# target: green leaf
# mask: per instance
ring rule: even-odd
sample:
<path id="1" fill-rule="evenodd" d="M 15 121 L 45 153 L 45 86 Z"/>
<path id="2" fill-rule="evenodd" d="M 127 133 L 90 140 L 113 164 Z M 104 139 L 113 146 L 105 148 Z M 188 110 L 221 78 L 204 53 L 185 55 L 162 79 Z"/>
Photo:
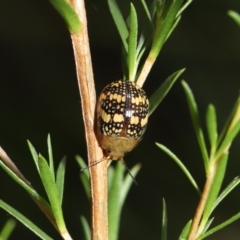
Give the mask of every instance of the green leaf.
<path id="1" fill-rule="evenodd" d="M 202 220 L 200 226 L 205 226 L 214 208 L 213 207 L 214 205 L 220 190 L 225 175 L 228 158 L 228 153 L 225 153 L 219 161 L 217 164 L 216 162 L 212 163 L 216 166 L 209 166 L 210 171 L 209 172 L 208 174 L 210 175 L 214 174 L 212 171 L 216 171 L 215 172 L 215 176 L 209 193 L 206 204 L 204 210 Z"/>
<path id="2" fill-rule="evenodd" d="M 151 44 L 151 40 L 148 36 L 151 34 L 147 33 L 146 32 L 147 40 L 145 37 L 144 33 L 142 33 L 139 40 L 136 53 L 136 69 L 138 69 L 139 64 L 143 56 L 143 55 L 147 49 L 150 44 Z M 139 77 L 139 75 L 141 72 L 141 67 L 139 71 L 137 71 L 137 77 Z"/>
<path id="3" fill-rule="evenodd" d="M 204 227 L 203 231 L 202 232 L 203 235 L 208 229 L 212 223 L 214 219 L 214 217 L 210 218 L 212 219 L 209 219 Z"/>
<path id="4" fill-rule="evenodd" d="M 108 168 L 108 189 L 109 189 L 112 187 L 112 183 L 114 175 L 115 170 L 114 170 L 113 166 L 110 165 Z"/>
<path id="5" fill-rule="evenodd" d="M 166 147 L 163 145 L 159 143 L 156 143 L 157 146 L 162 150 L 175 161 L 175 162 L 180 168 L 187 177 L 192 185 L 193 185 L 194 189 L 197 191 L 200 196 L 201 194 L 201 193 L 197 184 L 194 179 L 190 173 L 178 157 L 173 153 Z"/>
<path id="6" fill-rule="evenodd" d="M 228 10 L 228 14 L 240 27 L 240 15 L 236 12 L 232 10 L 230 10 L 229 12 Z"/>
<path id="7" fill-rule="evenodd" d="M 146 0 L 141 0 L 142 5 L 148 19 L 152 26 L 153 27 L 152 19 L 151 14 L 149 11 L 149 10 L 145 1 Z"/>
<path id="8" fill-rule="evenodd" d="M 228 148 L 238 133 L 239 133 L 240 129 L 240 118 L 237 123 L 235 125 L 227 134 L 223 140 L 223 141 L 220 146 L 218 150 L 217 151 L 215 158 L 217 160 Z"/>
<path id="9" fill-rule="evenodd" d="M 184 89 L 186 96 L 190 112 L 191 117 L 194 127 L 196 135 L 198 142 L 202 155 L 204 162 L 205 167 L 205 171 L 207 172 L 209 161 L 208 157 L 207 150 L 202 129 L 200 123 L 199 115 L 197 105 L 194 98 L 193 94 L 187 83 L 184 81 L 182 81 L 182 85 Z"/>
<path id="10" fill-rule="evenodd" d="M 53 154 L 52 150 L 51 139 L 50 134 L 48 134 L 47 141 L 48 150 L 49 160 L 49 165 L 52 176 L 55 182 L 55 174 L 54 165 Z"/>
<path id="11" fill-rule="evenodd" d="M 80 218 L 82 225 L 84 236 L 84 240 L 91 240 L 91 232 L 90 227 L 88 223 L 86 218 L 84 216 L 80 216 Z"/>
<path id="12" fill-rule="evenodd" d="M 57 11 L 62 17 L 66 23 L 70 32 L 70 33 L 74 34 L 80 32 L 81 28 L 81 23 L 76 13 L 68 1 L 64 0 L 49 0 L 50 2 Z"/>
<path id="13" fill-rule="evenodd" d="M 234 117 L 238 111 L 240 104 L 240 97 L 238 97 L 229 116 L 219 136 L 218 141 L 218 146 L 222 143 L 223 139 L 227 134 L 227 133 L 229 130 L 231 124 L 234 118 Z"/>
<path id="14" fill-rule="evenodd" d="M 161 240 L 167 240 L 167 209 L 165 200 L 163 197 L 163 201 L 162 205 L 163 203 L 162 209 L 163 207 L 162 220 L 162 233 Z"/>
<path id="15" fill-rule="evenodd" d="M 128 58 L 129 76 L 129 81 L 134 81 L 137 70 L 136 61 L 137 42 L 138 32 L 138 25 L 137 14 L 133 4 L 131 2 L 130 7 L 130 18 L 129 25 L 130 31 L 129 29 L 128 46 Z"/>
<path id="16" fill-rule="evenodd" d="M 80 178 L 82 182 L 85 192 L 89 200 L 90 198 L 90 188 L 89 177 L 89 173 L 88 169 L 85 170 L 80 172 Z M 77 155 L 78 156 L 75 156 L 76 159 L 81 169 L 83 169 L 87 167 L 87 166 L 84 161 L 81 157 Z"/>
<path id="17" fill-rule="evenodd" d="M 46 160 L 40 155 L 39 158 L 38 162 L 39 162 L 40 175 L 46 192 L 50 202 L 52 210 L 53 213 L 58 227 L 60 231 L 60 233 L 62 233 L 66 232 L 66 228 L 61 207 L 61 203 L 57 187 L 52 176 L 51 171 L 48 165 Z"/>
<path id="18" fill-rule="evenodd" d="M 118 238 L 119 227 L 121 211 L 121 207 L 120 194 L 122 186 L 123 180 L 124 170 L 124 166 L 122 162 L 118 160 L 114 174 L 113 180 L 111 186 L 109 190 L 108 209 L 108 213 L 109 231 L 109 239 L 113 240 L 117 240 Z"/>
<path id="19" fill-rule="evenodd" d="M 149 109 L 149 116 L 151 115 L 164 98 L 171 88 L 176 81 L 179 77 L 185 70 L 186 69 L 182 69 L 178 71 L 169 76 L 163 83 L 153 94 L 150 98 L 149 100 L 150 104 Z"/>
<path id="20" fill-rule="evenodd" d="M 240 212 L 236 214 L 230 218 L 226 221 L 211 229 L 204 234 L 198 237 L 198 240 L 201 240 L 209 236 L 218 231 L 231 224 L 239 219 L 240 219 Z"/>
<path id="21" fill-rule="evenodd" d="M 108 5 L 112 16 L 119 33 L 124 47 L 125 51 L 128 52 L 128 45 L 127 40 L 129 32 L 123 17 L 121 12 L 117 4 L 116 0 L 108 0 Z"/>
<path id="22" fill-rule="evenodd" d="M 176 0 L 174 1 L 173 1 L 163 21 L 162 20 L 162 9 L 158 8 L 157 9 L 157 16 L 156 31 L 152 46 L 150 51 L 149 58 L 155 61 L 166 39 L 170 32 L 176 18 L 176 16 L 182 4 L 183 0 Z M 168 7 L 164 8 L 167 9 L 167 8 Z"/>
<path id="23" fill-rule="evenodd" d="M 237 187 L 240 182 L 240 178 L 238 177 L 236 177 L 222 192 L 218 197 L 214 203 L 213 208 L 212 206 L 212 211 L 216 208 L 221 201 L 234 189 L 236 188 L 234 187 Z"/>
<path id="24" fill-rule="evenodd" d="M 118 237 L 119 228 L 121 211 L 128 192 L 129 192 L 130 186 L 132 185 L 133 181 L 132 177 L 131 177 L 128 173 L 124 179 L 124 175 L 125 169 L 123 163 L 120 161 L 118 161 L 114 172 L 112 181 L 110 185 L 111 186 L 109 190 L 109 210 L 108 214 L 109 228 L 109 239 L 114 240 L 116 240 Z M 130 169 L 132 176 L 135 177 L 140 169 L 140 165 L 136 165 L 131 169 Z"/>
<path id="25" fill-rule="evenodd" d="M 180 240 L 186 240 L 189 234 L 190 228 L 191 228 L 192 220 L 191 220 L 188 222 L 187 223 L 182 231 L 180 236 L 179 239 Z"/>
<path id="26" fill-rule="evenodd" d="M 29 140 L 27 140 L 27 143 L 33 159 L 35 164 L 38 171 L 39 174 L 38 158 L 38 155 L 35 149 Z"/>
<path id="27" fill-rule="evenodd" d="M 144 43 L 145 42 L 145 38 L 143 34 L 141 34 L 137 47 L 136 52 L 136 59 L 137 65 L 141 59 L 142 56 L 145 51 L 146 47 Z"/>
<path id="28" fill-rule="evenodd" d="M 180 16 L 176 18 L 171 28 L 168 33 L 168 34 L 166 37 L 165 43 L 169 37 L 170 37 L 172 33 L 179 23 L 181 19 L 181 16 Z"/>
<path id="29" fill-rule="evenodd" d="M 64 157 L 59 164 L 56 175 L 56 184 L 59 196 L 60 202 L 61 206 L 62 204 L 64 188 L 65 175 L 66 165 L 66 157 Z"/>
<path id="30" fill-rule="evenodd" d="M 0 233 L 0 239 L 3 240 L 7 240 L 9 238 L 13 231 L 16 225 L 16 221 L 13 219 L 9 219 L 5 224 Z"/>
<path id="31" fill-rule="evenodd" d="M 22 180 L 10 169 L 1 161 L 0 162 L 0 167 L 15 181 L 25 190 L 32 196 L 36 199 L 43 203 L 49 210 L 50 208 L 50 206 L 49 205 L 30 185 L 30 182 L 29 185 Z"/>
<path id="32" fill-rule="evenodd" d="M 160 25 L 161 27 L 162 22 L 166 16 L 169 11 L 169 10 L 172 5 L 174 0 L 170 0 L 166 1 L 167 0 L 163 0 L 159 1 L 155 1 L 154 3 L 156 11 L 156 26 L 158 29 L 159 30 Z"/>
<path id="33" fill-rule="evenodd" d="M 183 11 L 190 5 L 191 2 L 192 4 L 192 0 L 189 0 L 185 2 L 179 10 L 177 16 L 180 16 Z"/>
<path id="34" fill-rule="evenodd" d="M 50 237 L 44 232 L 39 228 L 23 215 L 15 209 L 11 207 L 11 206 L 4 202 L 5 201 L 0 200 L 0 207 L 13 216 L 26 226 L 28 228 L 32 231 L 38 236 L 42 239 L 47 240 L 54 240 Z"/>
<path id="35" fill-rule="evenodd" d="M 215 107 L 211 104 L 208 107 L 206 117 L 206 124 L 208 132 L 209 141 L 211 146 L 211 156 L 213 156 L 215 152 L 217 145 L 217 139 L 218 135 L 217 130 L 217 120 Z"/>
<path id="36" fill-rule="evenodd" d="M 153 22 L 154 19 L 156 15 L 156 2 L 157 1 L 153 0 L 151 6 L 150 7 L 150 11 L 151 21 Z M 161 2 L 164 2 L 165 4 L 165 1 L 165 0 Z"/>

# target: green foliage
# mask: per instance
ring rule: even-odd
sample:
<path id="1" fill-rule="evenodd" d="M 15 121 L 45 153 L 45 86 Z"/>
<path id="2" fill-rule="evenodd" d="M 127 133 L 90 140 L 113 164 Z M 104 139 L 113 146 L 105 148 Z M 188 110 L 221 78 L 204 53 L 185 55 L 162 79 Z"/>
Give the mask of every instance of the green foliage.
<path id="1" fill-rule="evenodd" d="M 190 112 L 191 117 L 196 135 L 202 156 L 204 161 L 205 169 L 207 172 L 209 162 L 208 161 L 208 157 L 205 140 L 204 138 L 203 131 L 201 127 L 197 105 L 192 92 L 187 83 L 183 81 L 182 83 L 186 96 Z"/>
<path id="2" fill-rule="evenodd" d="M 133 182 L 133 180 L 129 174 L 128 174 L 124 177 L 125 170 L 124 166 L 122 162 L 118 162 L 115 170 L 114 171 L 111 187 L 109 190 L 109 195 L 108 199 L 109 205 L 108 217 L 109 225 L 109 239 L 114 240 L 118 239 L 119 226 L 120 220 L 121 211 L 127 195 Z M 140 165 L 136 165 L 130 170 L 133 177 L 135 177 L 140 169 Z"/>
<path id="3" fill-rule="evenodd" d="M 115 24 L 117 28 L 121 38 L 125 51 L 128 52 L 128 45 L 127 41 L 128 35 L 128 29 L 126 24 L 124 20 L 124 18 L 120 10 L 116 1 L 117 0 L 108 0 L 109 9 L 113 18 Z"/>
<path id="4" fill-rule="evenodd" d="M 138 25 L 137 14 L 134 6 L 131 2 L 130 8 L 129 25 L 128 48 L 128 59 L 129 73 L 128 80 L 130 81 L 134 81 L 135 79 L 136 72 L 137 68 L 136 56 L 137 50 L 137 45 L 138 29 Z"/>
<path id="5" fill-rule="evenodd" d="M 196 210 L 200 217 L 196 217 L 191 221 L 189 221 L 183 230 L 179 239 L 186 239 L 190 233 L 194 235 L 194 239 L 203 239 L 213 233 L 221 229 L 239 218 L 239 213 L 238 213 L 223 223 L 212 229 L 208 230 L 214 218 L 210 218 L 213 212 L 219 204 L 239 183 L 239 178 L 234 179 L 220 194 L 220 191 L 225 174 L 228 161 L 229 149 L 234 139 L 240 130 L 240 96 L 237 100 L 225 125 L 219 136 L 218 137 L 217 123 L 217 119 L 215 107 L 211 104 L 208 106 L 206 114 L 206 125 L 208 137 L 210 145 L 210 150 L 207 149 L 204 135 L 200 122 L 200 118 L 196 101 L 195 101 L 193 93 L 187 83 L 183 81 L 182 83 L 188 104 L 191 118 L 194 128 L 196 136 L 202 156 L 206 172 L 206 183 L 203 192 L 201 193 L 195 181 L 187 169 L 180 160 L 171 151 L 161 144 L 157 143 L 157 146 L 169 155 L 179 166 L 186 176 L 187 176 L 191 183 L 201 196 L 200 202 L 202 207 Z M 194 227 L 194 220 L 197 224 L 197 229 L 191 228 L 191 223 Z"/>
<path id="6" fill-rule="evenodd" d="M 201 240 L 207 237 L 220 230 L 231 224 L 236 221 L 240 219 L 240 212 L 236 214 L 227 220 L 215 227 L 209 230 L 198 238 L 200 240 Z"/>
<path id="7" fill-rule="evenodd" d="M 167 209 L 165 199 L 163 199 L 162 206 L 163 211 L 162 216 L 162 233 L 161 240 L 167 240 Z"/>
<path id="8" fill-rule="evenodd" d="M 228 14 L 240 27 L 240 16 L 237 12 L 230 10 L 229 12 L 228 10 Z"/>
<path id="9" fill-rule="evenodd" d="M 80 178 L 82 182 L 85 192 L 88 198 L 89 200 L 90 198 L 90 189 L 89 176 L 89 172 L 87 171 L 81 171 L 80 176 Z M 81 169 L 85 169 L 87 166 L 84 161 L 80 156 L 75 156 L 76 159 Z"/>
<path id="10" fill-rule="evenodd" d="M 166 147 L 163 145 L 159 143 L 156 143 L 157 146 L 168 155 L 171 157 L 184 173 L 189 180 L 190 182 L 198 193 L 200 195 L 201 193 L 198 186 L 196 182 L 188 170 L 179 158 Z"/>
<path id="11" fill-rule="evenodd" d="M 50 209 L 50 207 L 48 203 L 37 193 L 37 191 L 32 188 L 29 184 L 24 181 L 14 172 L 1 161 L 0 162 L 0 167 L 15 181 L 25 190 L 32 196 L 36 199 L 37 199 L 43 203 L 46 207 Z"/>
<path id="12" fill-rule="evenodd" d="M 117 3 L 116 0 L 108 0 L 108 5 L 122 42 L 124 50 L 123 57 L 123 67 L 125 79 L 132 81 L 136 81 L 142 70 L 142 66 L 139 67 L 139 64 L 144 54 L 150 48 L 148 53 L 148 57 L 145 59 L 145 63 L 150 60 L 150 65 L 152 65 L 156 59 L 162 47 L 169 36 L 179 21 L 180 17 L 180 10 L 183 11 L 183 7 L 181 10 L 183 0 L 175 0 L 167 1 L 166 5 L 164 1 L 154 1 L 151 8 L 148 8 L 145 0 L 141 0 L 142 5 L 144 10 L 146 14 L 147 19 L 150 24 L 152 30 L 151 33 L 144 31 L 139 38 L 138 34 L 139 30 L 137 17 L 137 13 L 133 4 L 130 4 L 130 13 L 128 19 L 128 23 L 126 23 Z"/>
<path id="13" fill-rule="evenodd" d="M 170 35 L 172 31 L 176 26 L 174 23 L 177 22 L 179 17 L 178 14 L 180 7 L 182 6 L 183 0 L 175 0 L 171 1 L 167 1 L 165 5 L 165 1 L 156 1 L 156 22 L 154 35 L 151 49 L 149 54 L 149 58 L 153 60 L 155 60 L 157 57 L 162 47 L 166 40 Z"/>
<path id="14" fill-rule="evenodd" d="M 28 140 L 28 145 L 37 169 L 48 197 L 50 204 L 41 196 L 37 192 L 29 183 L 29 182 L 19 175 L 18 172 L 15 172 L 8 167 L 0 160 L 0 165 L 9 175 L 11 177 L 22 187 L 26 190 L 41 209 L 49 219 L 53 225 L 57 228 L 60 234 L 64 234 L 68 233 L 64 222 L 62 208 L 61 208 L 63 196 L 66 159 L 64 157 L 60 163 L 55 176 L 54 163 L 51 143 L 50 136 L 48 136 L 47 145 L 48 145 L 49 161 L 49 165 L 46 159 L 42 156 L 37 154 L 35 149 L 32 144 Z M 5 210 L 11 214 L 25 225 L 30 229 L 36 234 L 44 239 L 52 239 L 49 237 L 37 227 L 29 220 L 16 210 L 2 201 L 0 206 Z"/>
<path id="15" fill-rule="evenodd" d="M 84 236 L 84 240 L 91 240 L 91 232 L 90 227 L 88 223 L 86 218 L 83 216 L 80 217 L 82 227 L 83 229 Z"/>
<path id="16" fill-rule="evenodd" d="M 56 174 L 56 185 L 58 192 L 60 204 L 62 205 L 63 198 L 64 186 L 65 175 L 66 165 L 66 157 L 65 157 L 60 161 Z"/>
<path id="17" fill-rule="evenodd" d="M 139 171 L 141 166 L 139 165 L 134 166 L 130 171 L 132 176 L 131 177 L 128 173 L 125 177 L 126 169 L 124 166 L 123 162 L 119 161 L 118 160 L 116 168 L 110 166 L 108 169 L 108 178 L 109 182 L 108 186 L 108 210 L 109 216 L 108 214 L 109 230 L 109 239 L 114 240 L 118 240 L 118 235 L 120 223 L 120 218 L 123 205 L 126 199 L 128 193 L 133 182 L 132 175 L 134 178 Z M 87 171 L 81 171 L 80 177 L 88 198 L 89 198 L 89 191 L 90 187 L 89 180 L 89 174 L 86 174 Z M 88 240 L 89 232 L 90 230 L 89 225 L 84 217 L 81 217 L 81 221 L 84 232 L 85 239 Z M 76 155 L 76 159 L 81 169 L 85 169 L 86 165 L 81 157 L 77 156 Z"/>
<path id="18" fill-rule="evenodd" d="M 188 236 L 192 223 L 192 220 L 191 220 L 188 222 L 187 223 L 183 229 L 179 238 L 179 240 L 186 240 Z"/>
<path id="19" fill-rule="evenodd" d="M 0 207 L 13 216 L 18 220 L 21 222 L 28 228 L 38 236 L 42 239 L 47 240 L 52 240 L 52 238 L 50 237 L 39 228 L 33 223 L 23 215 L 15 209 L 6 203 L 2 200 L 0 200 Z"/>
<path id="20" fill-rule="evenodd" d="M 226 198 L 232 190 L 240 184 L 240 178 L 236 178 L 222 191 L 222 183 L 226 174 L 230 146 L 240 130 L 240 96 L 237 100 L 222 130 L 218 133 L 217 115 L 214 105 L 210 104 L 207 108 L 205 121 L 207 132 L 206 137 L 201 125 L 198 107 L 193 94 L 187 83 L 183 80 L 182 85 L 185 93 L 190 114 L 202 158 L 206 176 L 206 182 L 202 192 L 188 169 L 174 153 L 162 144 L 156 143 L 158 147 L 173 159 L 187 177 L 194 188 L 200 196 L 200 202 L 204 207 L 197 212 L 200 218 L 195 217 L 187 222 L 180 235 L 179 240 L 188 239 L 189 234 L 193 234 L 196 240 L 203 239 L 227 226 L 240 218 L 240 212 L 236 214 L 214 228 L 209 229 L 214 220 L 213 213 L 222 200 Z M 108 0 L 108 5 L 122 42 L 123 48 L 123 61 L 124 79 L 136 82 L 144 71 L 149 72 L 164 44 L 180 21 L 182 13 L 192 1 L 174 0 L 154 1 L 150 8 L 144 0 L 140 0 L 149 26 L 146 30 L 139 31 L 137 11 L 131 2 L 129 14 L 126 22 L 115 0 Z M 66 165 L 66 158 L 62 159 L 55 174 L 53 153 L 50 135 L 47 140 L 48 152 L 48 162 L 42 155 L 38 154 L 32 144 L 28 141 L 30 151 L 49 200 L 44 199 L 19 172 L 11 169 L 0 160 L 0 167 L 29 194 L 64 238 L 69 239 L 64 234 L 68 233 L 63 216 L 62 206 Z M 128 193 L 133 182 L 131 175 L 127 175 L 123 164 L 119 161 L 114 168 L 110 166 L 108 170 L 108 185 L 109 191 L 108 202 L 109 240 L 118 240 L 121 212 Z M 81 32 L 81 23 L 76 13 L 67 0 L 50 0 L 50 2 L 64 19 L 71 34 Z M 176 81 L 186 69 L 182 69 L 169 76 L 150 98 L 149 116 L 153 113 Z M 17 219 L 42 239 L 52 239 L 32 222 L 11 206 L 0 199 L 0 207 Z M 167 209 L 165 200 L 163 198 L 162 229 L 161 240 L 167 240 Z M 0 238 L 4 240 L 8 239 L 15 226 L 15 221 L 9 220 L 0 233 Z M 88 170 L 80 173 L 81 180 L 88 199 L 90 199 L 90 187 Z M 91 240 L 91 232 L 90 227 L 85 217 L 81 215 L 80 219 L 83 229 L 85 240 Z M 233 11 L 228 11 L 229 16 L 240 26 L 240 15 Z M 134 179 L 140 169 L 140 165 L 136 165 L 130 170 Z M 86 164 L 81 157 L 75 156 L 80 168 L 86 168 Z M 207 138 L 211 147 L 207 148 Z M 192 228 L 196 222 L 197 229 Z M 144 68 L 148 64 L 148 71 Z"/>
<path id="21" fill-rule="evenodd" d="M 208 221 L 213 210 L 213 205 L 214 207 L 217 198 L 219 194 L 222 184 L 226 172 L 226 168 L 228 159 L 228 154 L 224 154 L 224 155 L 216 168 L 216 173 L 214 172 L 210 172 L 211 170 L 209 169 L 209 174 L 214 174 L 214 178 L 211 184 L 211 188 L 208 194 L 207 200 L 205 206 L 203 213 L 202 220 L 202 228 L 206 229 L 205 225 L 206 225 Z"/>
<path id="22" fill-rule="evenodd" d="M 81 29 L 81 23 L 76 13 L 71 6 L 68 1 L 64 0 L 49 0 L 50 2 L 56 10 L 62 17 L 66 23 L 69 30 L 72 34 L 78 33 Z"/>
<path id="23" fill-rule="evenodd" d="M 169 91 L 173 85 L 180 76 L 185 70 L 186 69 L 182 69 L 174 73 L 165 80 L 160 86 L 152 95 L 149 100 L 149 116 L 150 116 L 162 101 Z"/>
<path id="24" fill-rule="evenodd" d="M 65 232 L 66 228 L 63 217 L 63 215 L 61 207 L 61 202 L 59 197 L 59 193 L 54 179 L 51 173 L 50 167 L 49 167 L 47 162 L 40 154 L 38 162 L 40 171 L 40 176 L 49 200 L 50 201 L 51 209 L 53 213 L 58 227 L 60 231 L 61 232 Z"/>
<path id="25" fill-rule="evenodd" d="M 3 240 L 8 240 L 8 239 L 13 231 L 16 225 L 16 221 L 13 219 L 9 219 L 5 224 L 1 231 L 0 232 L 0 239 Z"/>

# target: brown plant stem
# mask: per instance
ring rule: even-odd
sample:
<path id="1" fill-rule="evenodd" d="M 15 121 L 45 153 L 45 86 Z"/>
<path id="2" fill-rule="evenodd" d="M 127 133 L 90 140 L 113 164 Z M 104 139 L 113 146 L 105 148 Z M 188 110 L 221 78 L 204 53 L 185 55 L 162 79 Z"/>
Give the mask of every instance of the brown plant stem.
<path id="1" fill-rule="evenodd" d="M 70 3 L 77 14 L 81 22 L 81 32 L 71 35 L 74 52 L 76 68 L 77 72 L 78 84 L 81 97 L 81 102 L 85 131 L 85 135 L 87 144 L 88 164 L 91 165 L 97 161 L 101 160 L 104 157 L 101 149 L 98 145 L 94 131 L 94 121 L 96 101 L 96 96 L 93 75 L 92 67 L 88 37 L 86 13 L 85 9 L 84 0 L 70 0 Z M 95 166 L 90 168 L 91 198 L 92 210 L 92 219 L 91 228 L 92 240 L 108 240 L 108 220 L 107 197 L 107 161 L 103 161 Z"/>
<path id="2" fill-rule="evenodd" d="M 187 240 L 195 240 L 199 224 L 205 207 L 213 181 L 216 174 L 216 164 L 214 164 L 207 177 L 205 185 L 203 190 L 202 195 L 195 213 L 191 227 Z"/>
<path id="3" fill-rule="evenodd" d="M 148 57 L 145 62 L 142 69 L 140 74 L 136 82 L 137 82 L 137 84 L 141 87 L 142 87 L 152 67 L 156 59 L 151 59 L 148 55 Z"/>
<path id="4" fill-rule="evenodd" d="M 217 170 L 218 170 L 218 166 L 224 155 L 227 154 L 230 148 L 231 145 L 231 141 L 222 152 L 221 156 L 215 161 L 213 156 L 210 158 L 212 163 L 209 167 L 208 175 L 207 178 L 201 198 L 193 220 L 189 234 L 187 240 L 195 240 L 201 233 L 204 227 L 204 223 L 199 224 L 201 220 L 205 205 L 215 177 Z M 235 110 L 234 116 L 232 118 L 227 130 L 225 138 L 228 135 L 238 122 L 240 119 L 240 98 L 238 98 L 237 101 L 237 106 Z"/>

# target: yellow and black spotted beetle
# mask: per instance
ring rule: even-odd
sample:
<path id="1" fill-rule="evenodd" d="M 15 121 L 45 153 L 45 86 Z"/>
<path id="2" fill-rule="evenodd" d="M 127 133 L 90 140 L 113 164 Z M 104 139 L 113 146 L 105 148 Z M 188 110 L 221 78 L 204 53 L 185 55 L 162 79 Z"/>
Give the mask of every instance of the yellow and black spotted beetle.
<path id="1" fill-rule="evenodd" d="M 149 101 L 148 100 L 146 94 L 143 89 L 133 82 L 122 80 L 117 80 L 106 86 L 101 93 L 97 104 L 96 125 L 96 134 L 100 146 L 104 151 L 106 157 L 111 160 L 123 160 L 124 155 L 134 149 L 141 140 L 146 129 L 148 118 Z"/>

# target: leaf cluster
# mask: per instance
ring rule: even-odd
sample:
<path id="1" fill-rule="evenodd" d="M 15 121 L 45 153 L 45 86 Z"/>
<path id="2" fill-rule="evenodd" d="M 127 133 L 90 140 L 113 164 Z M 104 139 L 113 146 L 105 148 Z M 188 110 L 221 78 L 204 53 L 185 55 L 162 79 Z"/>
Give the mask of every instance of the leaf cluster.
<path id="1" fill-rule="evenodd" d="M 66 159 L 64 158 L 62 159 L 59 165 L 55 176 L 54 164 L 50 134 L 47 139 L 48 149 L 48 154 L 49 162 L 40 154 L 38 154 L 32 144 L 28 140 L 28 145 L 37 169 L 48 197 L 48 201 L 43 198 L 28 182 L 18 177 L 18 175 L 8 167 L 0 160 L 0 167 L 2 167 L 4 171 L 25 190 L 28 192 L 28 193 L 44 213 L 64 239 L 68 234 L 63 216 L 62 207 L 62 203 L 64 186 L 64 182 Z M 6 203 L 2 200 L 0 200 L 0 207 L 2 208 L 21 222 L 32 231 L 42 239 L 53 239 L 44 232 L 31 221 L 28 219 L 18 211 Z"/>
<path id="2" fill-rule="evenodd" d="M 232 143 L 240 130 L 240 97 L 238 97 L 230 114 L 220 134 L 218 133 L 216 109 L 212 104 L 209 105 L 206 112 L 206 121 L 207 135 L 210 145 L 210 149 L 207 149 L 206 137 L 204 135 L 200 120 L 198 108 L 192 92 L 186 81 L 182 81 L 182 85 L 184 90 L 189 108 L 191 119 L 194 127 L 195 133 L 202 157 L 206 176 L 206 182 L 202 193 L 195 180 L 181 160 L 164 145 L 157 143 L 155 144 L 176 162 L 200 196 L 200 201 L 198 209 L 194 218 L 187 223 L 179 239 L 203 239 L 240 218 L 240 212 L 231 217 L 221 224 L 209 230 L 209 228 L 214 219 L 212 215 L 213 212 L 222 200 L 240 183 L 240 179 L 237 177 L 224 189 L 220 192 L 223 180 L 226 173 L 226 168 L 228 161 L 229 150 Z M 194 238 L 188 238 L 190 234 Z"/>
<path id="3" fill-rule="evenodd" d="M 141 87 L 146 79 L 148 73 L 152 67 L 164 44 L 171 34 L 179 22 L 183 10 L 189 5 L 191 1 L 187 1 L 183 6 L 183 0 L 153 1 L 149 8 L 144 0 L 140 0 L 144 10 L 147 23 L 143 30 L 139 32 L 139 28 L 137 12 L 132 2 L 130 5 L 130 10 L 126 22 L 123 15 L 120 10 L 116 0 L 108 0 L 108 5 L 123 44 L 123 74 L 125 80 L 138 82 Z"/>

